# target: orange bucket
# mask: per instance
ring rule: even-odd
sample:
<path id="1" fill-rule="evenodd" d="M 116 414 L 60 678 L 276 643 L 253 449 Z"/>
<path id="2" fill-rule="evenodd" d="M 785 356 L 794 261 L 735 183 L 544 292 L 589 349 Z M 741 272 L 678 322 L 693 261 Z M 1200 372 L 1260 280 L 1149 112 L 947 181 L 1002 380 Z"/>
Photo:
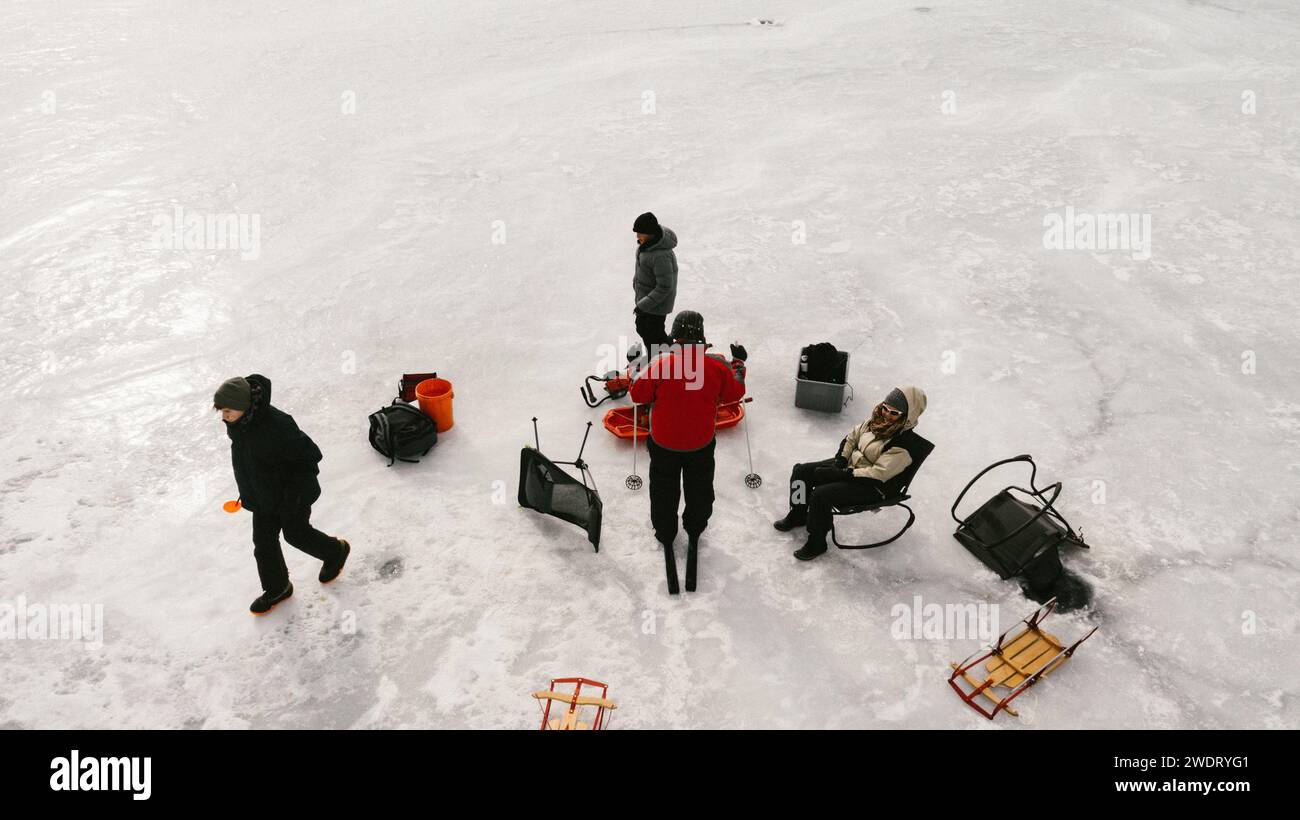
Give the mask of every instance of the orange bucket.
<path id="1" fill-rule="evenodd" d="M 439 433 L 447 432 L 453 425 L 453 401 L 454 395 L 451 381 L 439 378 L 432 378 L 420 382 L 416 387 L 416 395 L 420 410 L 434 420 Z"/>

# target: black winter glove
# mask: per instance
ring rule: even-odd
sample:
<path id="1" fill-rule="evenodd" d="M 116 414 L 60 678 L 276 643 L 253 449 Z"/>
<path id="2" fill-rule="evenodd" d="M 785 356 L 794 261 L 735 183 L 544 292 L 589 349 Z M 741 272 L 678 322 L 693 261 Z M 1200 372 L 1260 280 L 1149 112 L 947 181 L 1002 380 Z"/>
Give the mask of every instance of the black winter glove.
<path id="1" fill-rule="evenodd" d="M 747 352 L 744 346 L 737 343 L 731 343 L 730 348 L 732 358 L 743 362 L 747 360 Z"/>
<path id="2" fill-rule="evenodd" d="M 847 467 L 847 458 L 841 454 L 843 454 L 845 446 L 847 443 L 847 437 L 844 437 L 835 450 L 834 460 L 837 467 Z"/>
<path id="3" fill-rule="evenodd" d="M 833 467 L 818 467 L 814 473 L 814 479 L 817 484 L 825 484 L 852 480 L 853 475 L 851 470 Z"/>

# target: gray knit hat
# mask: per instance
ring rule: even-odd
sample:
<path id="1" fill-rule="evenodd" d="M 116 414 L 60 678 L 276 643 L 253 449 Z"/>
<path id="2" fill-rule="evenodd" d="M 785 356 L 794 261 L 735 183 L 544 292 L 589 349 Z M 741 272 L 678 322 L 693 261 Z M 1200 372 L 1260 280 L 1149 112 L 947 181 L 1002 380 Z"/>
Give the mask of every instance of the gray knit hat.
<path id="1" fill-rule="evenodd" d="M 684 310 L 677 313 L 673 321 L 671 333 L 673 340 L 695 343 L 704 343 L 705 339 L 704 332 L 704 321 L 702 315 L 695 311 Z"/>
<path id="2" fill-rule="evenodd" d="M 883 403 L 888 405 L 901 412 L 903 416 L 907 416 L 909 411 L 908 402 L 903 392 L 899 388 L 894 388 L 887 396 Z"/>
<path id="3" fill-rule="evenodd" d="M 216 391 L 214 397 L 214 404 L 217 408 L 241 411 L 247 411 L 252 405 L 251 387 L 248 381 L 242 377 L 234 377 L 223 382 Z"/>

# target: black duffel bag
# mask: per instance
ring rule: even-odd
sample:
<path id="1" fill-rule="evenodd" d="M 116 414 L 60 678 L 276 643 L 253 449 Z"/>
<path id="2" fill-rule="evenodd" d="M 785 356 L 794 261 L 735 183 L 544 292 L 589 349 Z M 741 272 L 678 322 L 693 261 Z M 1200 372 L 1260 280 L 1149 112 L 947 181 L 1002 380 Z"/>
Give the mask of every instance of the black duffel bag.
<path id="1" fill-rule="evenodd" d="M 433 420 L 419 409 L 402 401 L 399 396 L 392 404 L 377 411 L 369 416 L 369 440 L 373 448 L 390 459 L 389 467 L 396 461 L 415 463 L 430 451 L 437 441 L 437 428 Z"/>

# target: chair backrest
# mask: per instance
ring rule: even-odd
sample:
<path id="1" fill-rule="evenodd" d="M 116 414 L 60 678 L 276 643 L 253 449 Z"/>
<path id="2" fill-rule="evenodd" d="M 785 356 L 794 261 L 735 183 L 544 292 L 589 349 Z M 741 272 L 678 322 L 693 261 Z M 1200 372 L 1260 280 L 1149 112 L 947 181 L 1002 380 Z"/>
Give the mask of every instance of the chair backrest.
<path id="1" fill-rule="evenodd" d="M 896 495 L 902 495 L 906 494 L 914 477 L 933 450 L 936 445 L 917 434 L 913 433 L 914 443 L 909 450 L 912 460 L 908 467 L 898 476 L 892 480 Z"/>
<path id="2" fill-rule="evenodd" d="M 572 477 L 539 451 L 530 446 L 524 446 L 521 451 L 518 501 L 520 505 L 571 523 L 586 530 L 589 540 L 598 551 L 602 519 L 603 505 L 598 494 L 582 482 Z"/>

